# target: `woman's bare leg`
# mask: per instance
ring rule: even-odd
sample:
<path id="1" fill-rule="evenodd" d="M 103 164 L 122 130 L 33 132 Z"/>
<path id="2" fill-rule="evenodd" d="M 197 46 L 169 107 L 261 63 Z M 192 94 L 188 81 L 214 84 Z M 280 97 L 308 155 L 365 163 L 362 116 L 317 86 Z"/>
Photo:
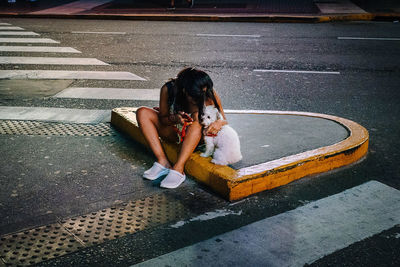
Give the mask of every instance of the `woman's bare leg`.
<path id="1" fill-rule="evenodd" d="M 183 173 L 184 169 L 184 165 L 199 143 L 200 140 L 202 136 L 202 127 L 200 123 L 196 121 L 197 122 L 194 122 L 188 127 L 186 136 L 182 144 L 181 149 L 179 153 L 177 161 L 173 167 L 173 169 L 181 173 Z"/>
<path id="2" fill-rule="evenodd" d="M 159 121 L 158 112 L 153 109 L 146 107 L 140 107 L 136 112 L 137 120 L 140 128 L 147 142 L 154 154 L 157 159 L 157 162 L 166 167 L 170 167 L 170 164 L 167 158 L 163 149 L 159 138 L 160 134 L 168 139 L 176 139 L 176 134 L 171 127 L 163 127 Z"/>

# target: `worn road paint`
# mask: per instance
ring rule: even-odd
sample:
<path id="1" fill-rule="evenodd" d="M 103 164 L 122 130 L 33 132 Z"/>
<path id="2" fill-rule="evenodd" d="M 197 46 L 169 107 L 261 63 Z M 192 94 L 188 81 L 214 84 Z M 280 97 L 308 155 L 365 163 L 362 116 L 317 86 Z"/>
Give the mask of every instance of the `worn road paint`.
<path id="1" fill-rule="evenodd" d="M 196 34 L 196 36 L 205 37 L 237 37 L 254 38 L 259 38 L 262 36 L 260 35 L 238 35 L 222 34 Z"/>
<path id="2" fill-rule="evenodd" d="M 221 209 L 220 210 L 216 210 L 211 212 L 206 212 L 206 213 L 184 221 L 180 221 L 172 225 L 169 226 L 173 228 L 178 228 L 190 222 L 197 221 L 205 221 L 229 215 L 241 215 L 243 211 L 235 212 L 231 210 Z"/>
<path id="3" fill-rule="evenodd" d="M 95 123 L 106 122 L 110 121 L 111 110 L 100 110 L 78 109 L 56 108 L 30 107 L 10 107 L 2 106 L 0 109 L 0 120 L 23 120 L 46 121 L 58 122 L 79 123 Z"/>
<path id="4" fill-rule="evenodd" d="M 69 47 L 59 47 L 39 46 L 0 46 L 0 52 L 30 52 L 51 53 L 81 53 L 81 52 L 73 48 Z"/>
<path id="5" fill-rule="evenodd" d="M 34 32 L 32 32 L 24 31 L 26 32 L 20 31 L 0 31 L 0 36 L 8 36 L 6 35 L 11 36 L 38 36 L 40 35 Z"/>
<path id="6" fill-rule="evenodd" d="M 0 64 L 23 64 L 46 65 L 90 65 L 88 66 L 97 65 L 109 65 L 109 64 L 94 58 L 77 58 L 55 57 L 0 57 Z"/>
<path id="7" fill-rule="evenodd" d="M 59 42 L 51 39 L 45 38 L 0 38 L 0 43 L 61 43 Z"/>
<path id="8" fill-rule="evenodd" d="M 88 10 L 93 9 L 94 7 L 102 5 L 110 2 L 113 0 L 79 0 L 77 1 L 73 1 L 73 2 L 47 9 L 37 11 L 29 13 L 27 14 L 73 14 L 82 12 Z"/>
<path id="9" fill-rule="evenodd" d="M 11 26 L 0 26 L 0 29 L 1 31 L 6 30 L 19 31 L 26 30 L 22 28 L 21 27 Z M 1 23 L 0 25 L 2 25 Z"/>
<path id="10" fill-rule="evenodd" d="M 296 73 L 313 74 L 336 74 L 336 75 L 340 74 L 340 72 L 330 71 L 314 71 L 296 70 L 277 70 L 259 69 L 255 69 L 254 72 L 263 72 L 280 73 Z"/>
<path id="11" fill-rule="evenodd" d="M 129 72 L 93 71 L 61 71 L 39 70 L 0 70 L 0 79 L 66 79 L 70 79 L 109 80 L 138 80 L 145 81 L 145 79 L 138 76 Z"/>
<path id="12" fill-rule="evenodd" d="M 118 35 L 124 35 L 127 33 L 125 32 L 93 32 L 85 31 L 87 32 L 83 31 L 73 31 L 70 33 L 77 34 L 106 34 L 115 35 L 113 34 Z"/>
<path id="13" fill-rule="evenodd" d="M 371 181 L 366 183 L 295 209 L 248 225 L 212 238 L 158 257 L 134 266 L 271 266 L 302 266 L 313 262 L 336 251 L 390 228 L 400 223 L 400 191 L 376 181 Z"/>
<path id="14" fill-rule="evenodd" d="M 370 37 L 336 37 L 340 40 L 370 40 L 387 41 L 400 41 L 400 38 L 386 38 Z"/>
<path id="15" fill-rule="evenodd" d="M 56 98 L 68 98 L 91 99 L 103 99 L 126 100 L 140 100 L 159 101 L 160 93 L 160 89 L 140 89 L 118 88 L 68 88 L 53 96 Z"/>

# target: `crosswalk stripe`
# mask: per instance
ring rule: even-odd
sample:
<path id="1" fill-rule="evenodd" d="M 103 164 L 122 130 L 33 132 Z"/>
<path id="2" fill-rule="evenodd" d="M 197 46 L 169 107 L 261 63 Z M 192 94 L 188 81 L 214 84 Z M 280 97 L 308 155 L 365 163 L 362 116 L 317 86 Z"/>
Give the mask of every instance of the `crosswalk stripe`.
<path id="1" fill-rule="evenodd" d="M 0 120 L 24 120 L 47 121 L 75 123 L 93 123 L 110 122 L 111 110 L 100 110 L 78 109 L 55 108 L 33 107 L 12 107 L 0 106 Z"/>
<path id="2" fill-rule="evenodd" d="M 59 47 L 39 46 L 0 46 L 0 52 L 33 52 L 54 53 L 81 53 L 81 52 L 73 48 L 69 47 Z"/>
<path id="3" fill-rule="evenodd" d="M 59 93 L 54 96 L 56 98 L 68 98 L 91 99 L 102 99 L 125 100 L 143 100 L 158 101 L 160 94 L 160 89 L 136 89 L 114 88 L 76 88 L 72 87 L 66 89 Z"/>
<path id="4" fill-rule="evenodd" d="M 70 79 L 109 80 L 136 80 L 145 81 L 147 80 L 136 75 L 129 72 L 91 71 L 64 71 L 54 70 L 56 71 L 48 70 L 0 70 L 0 79 Z"/>
<path id="5" fill-rule="evenodd" d="M 39 36 L 39 34 L 35 33 L 36 32 L 20 31 L 0 31 L 0 35 L 5 36 Z"/>
<path id="6" fill-rule="evenodd" d="M 95 32 L 85 31 L 87 32 L 83 31 L 73 31 L 70 33 L 77 34 L 101 34 L 118 35 L 124 35 L 127 33 L 125 32 Z"/>
<path id="7" fill-rule="evenodd" d="M 267 73 L 267 72 L 272 73 L 296 73 L 313 74 L 332 74 L 339 75 L 340 73 L 341 72 L 333 71 L 315 71 L 297 70 L 281 70 L 263 69 L 255 69 L 252 71 L 256 72 L 260 72 Z"/>
<path id="8" fill-rule="evenodd" d="M 260 35 L 244 35 L 228 34 L 196 34 L 196 36 L 203 37 L 237 37 L 254 38 L 259 38 L 262 36 Z"/>
<path id="9" fill-rule="evenodd" d="M 0 38 L 0 43 L 61 43 L 59 42 L 51 39 L 45 38 Z"/>
<path id="10" fill-rule="evenodd" d="M 1 26 L 8 26 L 12 24 L 6 23 L 0 23 Z"/>
<path id="11" fill-rule="evenodd" d="M 370 40 L 387 41 L 400 41 L 400 38 L 393 38 L 377 37 L 336 37 L 340 40 Z"/>
<path id="12" fill-rule="evenodd" d="M 77 14 L 77 13 L 92 9 L 97 6 L 99 6 L 113 1 L 111 0 L 79 0 L 69 3 L 50 8 L 32 12 L 28 14 Z"/>
<path id="13" fill-rule="evenodd" d="M 106 63 L 94 58 L 74 58 L 52 57 L 1 57 L 0 55 L 0 64 L 36 64 L 40 65 L 44 64 L 49 65 L 110 65 Z"/>
<path id="14" fill-rule="evenodd" d="M 24 30 L 23 28 L 14 26 L 0 26 L 0 30 Z"/>
<path id="15" fill-rule="evenodd" d="M 303 266 L 311 263 L 324 256 L 346 247 L 354 243 L 391 228 L 400 223 L 400 191 L 376 181 L 371 181 L 342 192 L 308 204 L 290 211 L 262 220 L 198 243 L 155 258 L 135 266 L 214 266 L 218 265 L 227 266 L 232 264 L 236 266 Z"/>

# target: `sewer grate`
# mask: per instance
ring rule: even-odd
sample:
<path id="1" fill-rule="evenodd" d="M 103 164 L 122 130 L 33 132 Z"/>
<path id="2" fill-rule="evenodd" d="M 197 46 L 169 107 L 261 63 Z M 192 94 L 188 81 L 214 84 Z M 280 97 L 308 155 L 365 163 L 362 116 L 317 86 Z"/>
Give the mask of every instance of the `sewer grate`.
<path id="1" fill-rule="evenodd" d="M 39 135 L 52 136 L 56 135 L 67 136 L 110 136 L 115 135 L 115 131 L 106 123 L 92 124 L 55 123 L 53 122 L 26 121 L 4 120 L 0 120 L 0 134 L 15 135 Z"/>
<path id="2" fill-rule="evenodd" d="M 152 227 L 181 219 L 190 213 L 190 209 L 184 206 L 182 202 L 166 194 L 159 194 L 139 200 L 123 203 L 115 207 L 105 209 L 95 212 L 65 220 L 52 224 L 0 237 L 0 257 L 7 266 L 22 266 L 34 264 L 76 251 L 82 248 L 105 242 Z"/>

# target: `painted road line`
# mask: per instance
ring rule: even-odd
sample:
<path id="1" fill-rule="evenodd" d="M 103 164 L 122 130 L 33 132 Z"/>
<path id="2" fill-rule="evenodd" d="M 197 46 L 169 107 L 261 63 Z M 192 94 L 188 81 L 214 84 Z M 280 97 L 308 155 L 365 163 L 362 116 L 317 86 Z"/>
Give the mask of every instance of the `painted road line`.
<path id="1" fill-rule="evenodd" d="M 279 70 L 261 69 L 255 69 L 252 71 L 257 72 L 262 72 L 279 73 L 296 73 L 313 74 L 332 74 L 339 75 L 340 73 L 341 72 L 331 71 L 313 71 L 295 70 Z"/>
<path id="2" fill-rule="evenodd" d="M 110 121 L 111 111 L 109 110 L 100 110 L 78 109 L 54 108 L 32 107 L 10 107 L 0 106 L 0 120 L 21 120 L 48 121 L 57 122 L 80 123 L 95 123 L 108 122 Z"/>
<path id="3" fill-rule="evenodd" d="M 3 36 L 38 36 L 40 35 L 34 32 L 20 31 L 0 31 L 0 35 Z"/>
<path id="4" fill-rule="evenodd" d="M 147 80 L 136 75 L 129 72 L 124 72 L 90 71 L 62 71 L 40 70 L 0 70 L 0 79 L 73 79 L 106 80 L 136 80 L 145 81 Z"/>
<path id="5" fill-rule="evenodd" d="M 136 89 L 114 88 L 75 88 L 71 87 L 64 90 L 54 96 L 56 98 L 68 98 L 91 99 L 103 99 L 126 100 L 142 100 L 159 101 L 160 89 Z"/>
<path id="6" fill-rule="evenodd" d="M 22 28 L 21 27 L 11 26 L 10 26 L 0 26 L 0 30 L 26 30 Z"/>
<path id="7" fill-rule="evenodd" d="M 0 46 L 0 52 L 31 52 L 52 53 L 81 53 L 81 52 L 73 48 L 69 47 L 59 47 L 39 46 Z"/>
<path id="8" fill-rule="evenodd" d="M 45 38 L 0 38 L 0 43 L 61 43 L 59 42 L 51 39 Z"/>
<path id="9" fill-rule="evenodd" d="M 315 1 L 315 4 L 318 8 L 322 14 L 358 14 L 356 15 L 362 14 L 366 14 L 367 12 L 351 2 L 352 1 L 346 0 L 342 0 L 340 1 Z"/>
<path id="10" fill-rule="evenodd" d="M 27 64 L 44 65 L 42 64 L 51 65 L 110 65 L 106 63 L 94 58 L 73 58 L 53 57 L 0 57 L 0 64 Z"/>
<path id="11" fill-rule="evenodd" d="M 336 37 L 340 40 L 370 40 L 387 41 L 400 41 L 400 38 L 390 38 L 368 37 Z"/>
<path id="12" fill-rule="evenodd" d="M 371 181 L 361 185 L 295 209 L 248 225 L 235 230 L 155 258 L 134 266 L 265 266 L 301 266 L 312 263 L 321 258 L 345 247 L 391 228 L 400 223 L 400 191 L 376 181 Z"/>
<path id="13" fill-rule="evenodd" d="M 254 38 L 259 38 L 262 36 L 260 35 L 238 35 L 222 34 L 196 34 L 196 36 L 205 37 L 237 37 Z"/>
<path id="14" fill-rule="evenodd" d="M 6 23 L 0 23 L 1 26 L 8 26 L 12 24 Z"/>
<path id="15" fill-rule="evenodd" d="M 119 35 L 123 35 L 127 33 L 125 32 L 93 32 L 77 31 L 73 31 L 70 33 L 77 34 L 107 34 L 114 35 L 112 34 Z"/>

